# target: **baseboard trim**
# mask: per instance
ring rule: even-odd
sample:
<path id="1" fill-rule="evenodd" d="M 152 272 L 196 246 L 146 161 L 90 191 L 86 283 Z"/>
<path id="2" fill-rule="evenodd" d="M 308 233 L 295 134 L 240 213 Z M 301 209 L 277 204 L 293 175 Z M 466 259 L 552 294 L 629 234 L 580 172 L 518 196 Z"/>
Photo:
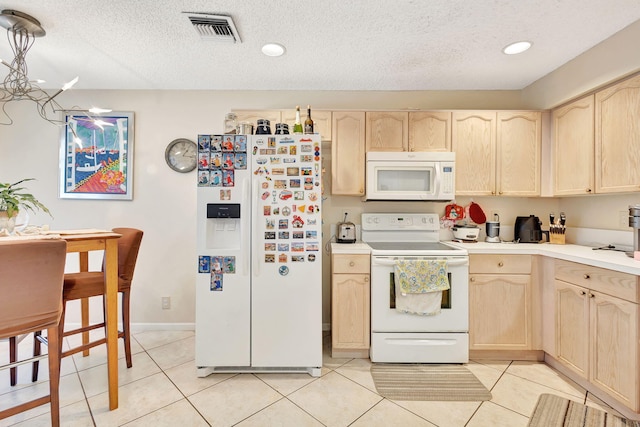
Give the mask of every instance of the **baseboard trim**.
<path id="1" fill-rule="evenodd" d="M 544 352 L 541 350 L 469 350 L 469 360 L 503 360 L 536 361 L 544 361 Z"/>

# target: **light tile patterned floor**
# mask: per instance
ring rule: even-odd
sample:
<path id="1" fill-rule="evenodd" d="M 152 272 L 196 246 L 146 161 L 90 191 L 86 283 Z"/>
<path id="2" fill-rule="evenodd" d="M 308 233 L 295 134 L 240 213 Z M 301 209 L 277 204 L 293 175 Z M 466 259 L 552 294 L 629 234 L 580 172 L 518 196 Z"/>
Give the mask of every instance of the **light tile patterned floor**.
<path id="1" fill-rule="evenodd" d="M 61 385 L 61 420 L 63 426 L 237 426 L 246 427 L 275 426 L 308 427 L 323 426 L 385 427 L 389 426 L 488 427 L 511 427 L 526 426 L 539 394 L 552 393 L 594 406 L 609 409 L 579 386 L 542 363 L 491 361 L 472 361 L 467 366 L 492 392 L 493 400 L 485 402 L 436 402 L 392 401 L 378 395 L 369 372 L 370 361 L 361 359 L 331 359 L 330 354 L 330 337 L 325 335 L 322 376 L 318 379 L 305 374 L 216 374 L 197 379 L 194 362 L 194 333 L 190 331 L 150 331 L 134 334 L 133 353 L 133 367 L 129 370 L 121 357 L 119 373 L 119 409 L 108 411 L 105 346 L 97 347 L 88 358 L 77 355 L 63 359 Z M 40 369 L 41 377 L 36 384 L 30 382 L 31 368 L 27 366 L 19 368 L 19 385 L 10 388 L 8 370 L 0 371 L 0 409 L 48 391 L 46 361 Z M 48 404 L 0 422 L 0 426 L 49 426 Z M 8 360 L 8 344 L 0 341 L 0 364 Z M 26 355 L 31 351 L 31 342 L 28 338 L 19 345 L 20 353 Z M 123 358 L 123 350 L 120 339 L 120 354 Z"/>

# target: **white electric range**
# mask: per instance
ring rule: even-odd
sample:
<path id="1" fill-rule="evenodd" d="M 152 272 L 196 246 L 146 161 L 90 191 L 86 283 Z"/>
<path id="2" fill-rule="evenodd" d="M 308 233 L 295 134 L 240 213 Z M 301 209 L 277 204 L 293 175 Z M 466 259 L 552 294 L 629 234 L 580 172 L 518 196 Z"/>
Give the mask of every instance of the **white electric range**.
<path id="1" fill-rule="evenodd" d="M 364 213 L 362 217 L 362 240 L 371 247 L 371 342 L 370 357 L 372 362 L 405 363 L 468 363 L 468 336 L 469 322 L 468 273 L 469 258 L 466 250 L 439 241 L 439 218 L 437 214 L 408 214 Z M 395 311 L 395 298 L 394 266 L 399 259 L 410 260 L 446 260 L 451 289 L 442 292 L 441 313 L 430 316 L 418 315 Z"/>

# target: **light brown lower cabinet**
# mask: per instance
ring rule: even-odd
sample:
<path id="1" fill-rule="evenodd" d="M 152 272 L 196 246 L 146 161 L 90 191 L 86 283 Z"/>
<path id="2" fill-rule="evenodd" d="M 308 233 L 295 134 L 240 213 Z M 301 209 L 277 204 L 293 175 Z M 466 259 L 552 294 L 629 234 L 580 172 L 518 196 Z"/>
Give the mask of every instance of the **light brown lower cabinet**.
<path id="1" fill-rule="evenodd" d="M 331 254 L 331 289 L 332 297 L 331 312 L 332 324 L 331 328 L 332 338 L 332 357 L 368 358 L 370 345 L 370 254 Z"/>
<path id="2" fill-rule="evenodd" d="M 635 412 L 640 411 L 639 392 L 640 387 L 638 317 L 638 276 L 561 260 L 555 260 L 556 326 L 556 353 L 554 357 L 564 366 L 596 386 Z"/>
<path id="3" fill-rule="evenodd" d="M 469 279 L 469 328 L 470 350 L 532 350 L 532 324 L 531 255 L 481 255 L 471 254 L 470 258 Z"/>

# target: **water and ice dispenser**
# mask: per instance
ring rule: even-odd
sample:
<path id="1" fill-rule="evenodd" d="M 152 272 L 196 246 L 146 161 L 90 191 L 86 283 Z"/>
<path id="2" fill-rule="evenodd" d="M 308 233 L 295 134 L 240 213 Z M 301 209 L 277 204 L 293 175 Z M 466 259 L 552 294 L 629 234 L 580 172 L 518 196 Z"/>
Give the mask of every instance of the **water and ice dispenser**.
<path id="1" fill-rule="evenodd" d="M 224 204 L 216 203 L 207 203 L 206 246 L 209 249 L 239 249 L 241 241 L 240 210 L 240 204 L 234 203 L 228 203 Z"/>

